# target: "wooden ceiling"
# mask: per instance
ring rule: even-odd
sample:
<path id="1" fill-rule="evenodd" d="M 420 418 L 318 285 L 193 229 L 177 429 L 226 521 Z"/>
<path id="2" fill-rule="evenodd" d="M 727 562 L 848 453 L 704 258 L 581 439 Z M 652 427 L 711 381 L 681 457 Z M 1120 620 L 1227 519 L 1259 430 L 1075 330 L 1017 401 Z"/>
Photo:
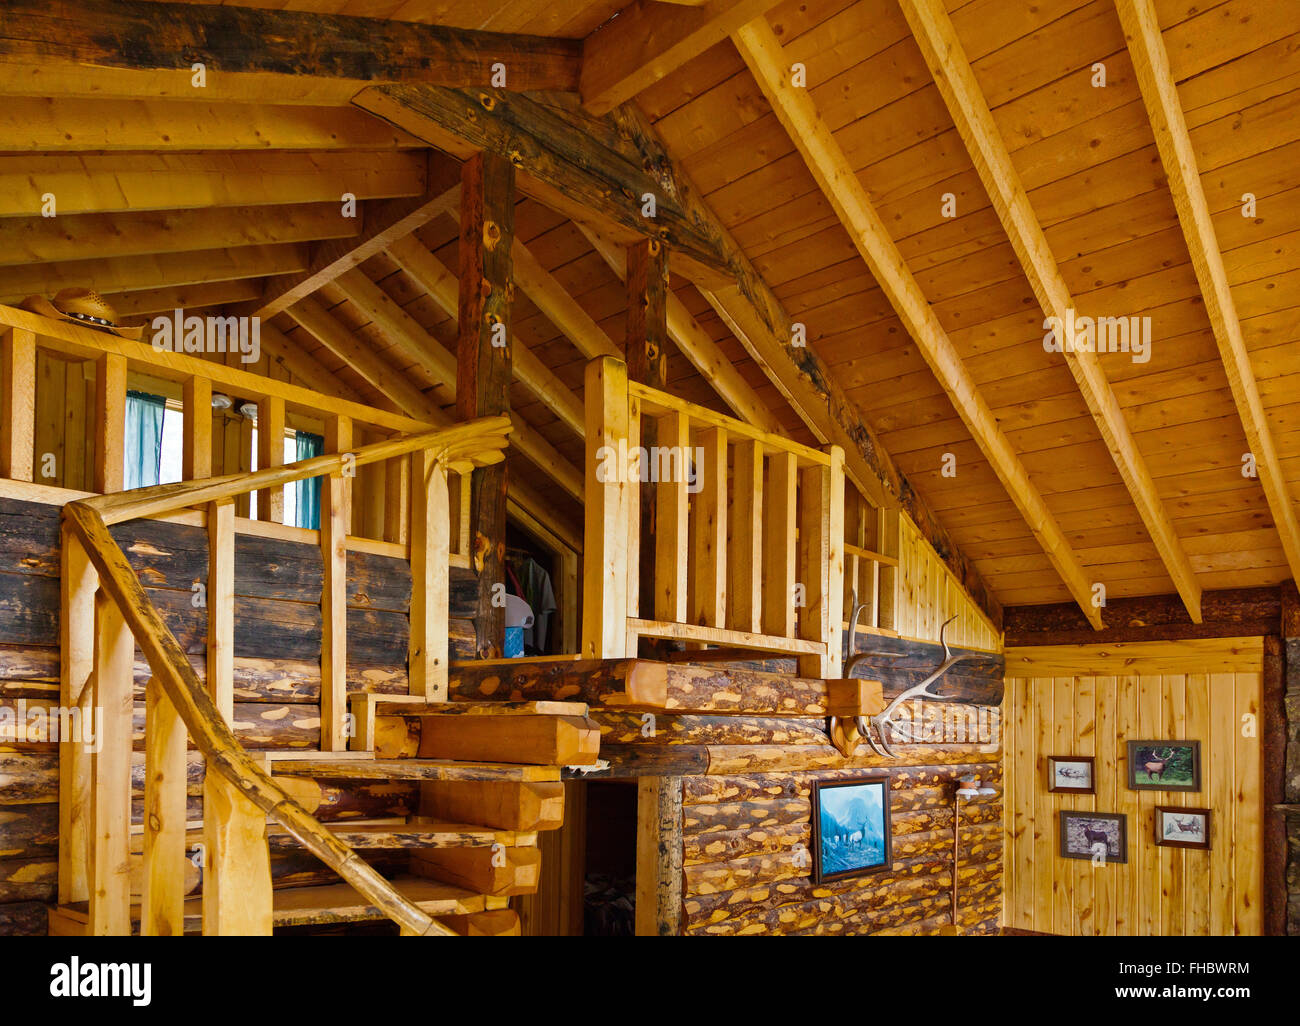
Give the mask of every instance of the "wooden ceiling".
<path id="1" fill-rule="evenodd" d="M 1283 538 L 1295 537 L 1290 497 L 1300 485 L 1300 116 L 1300 31 L 1293 4 L 1256 0 L 1153 0 L 1155 32 L 1132 0 L 857 0 L 798 0 L 776 3 L 673 4 L 673 14 L 707 22 L 716 8 L 747 13 L 734 27 L 722 15 L 688 40 L 709 45 L 690 60 L 672 49 L 603 71 L 593 57 L 574 84 L 598 113 L 630 91 L 672 158 L 778 299 L 900 470 L 1001 605 L 1086 601 L 1095 582 L 1112 598 L 1177 593 L 1195 610 L 1201 590 L 1271 585 L 1293 576 Z M 446 165 L 421 139 L 338 98 L 339 87 L 280 76 L 260 90 L 215 79 L 202 98 L 169 80 L 151 95 L 99 66 L 79 76 L 42 52 L 0 52 L 0 228 L 0 302 L 91 283 L 132 316 L 174 308 L 255 310 L 388 221 L 421 220 L 407 241 L 380 245 L 353 271 L 313 287 L 307 300 L 275 312 L 264 370 L 391 407 L 413 387 L 441 409 L 452 404 L 438 361 L 455 350 L 454 273 L 449 294 L 437 268 L 457 267 L 455 208 L 425 216 Z M 583 460 L 572 416 L 590 349 L 622 346 L 626 300 L 619 276 L 580 225 L 529 197 L 516 210 L 517 237 L 537 266 L 517 290 L 514 335 L 534 360 L 518 373 L 511 400 L 534 449 L 511 465 L 545 513 L 579 524 L 576 499 L 552 482 Z M 615 42 L 669 5 L 510 0 L 474 3 L 300 0 L 233 5 L 577 40 Z M 687 329 L 711 341 L 738 384 L 716 388 L 681 354 L 669 355 L 673 390 L 727 412 L 737 388 L 795 439 L 819 439 L 699 287 L 673 276 Z M 1043 318 L 1066 306 L 1085 316 L 1151 317 L 1150 361 L 1119 352 L 1071 358 L 1043 349 Z M 338 217 L 342 193 L 358 197 L 361 218 Z M 39 217 L 38 194 L 56 194 L 59 217 Z M 1242 476 L 1245 453 L 1254 452 L 1265 479 Z M 567 63 L 529 71 L 567 83 Z M 807 88 L 790 88 L 789 68 L 802 63 Z"/>

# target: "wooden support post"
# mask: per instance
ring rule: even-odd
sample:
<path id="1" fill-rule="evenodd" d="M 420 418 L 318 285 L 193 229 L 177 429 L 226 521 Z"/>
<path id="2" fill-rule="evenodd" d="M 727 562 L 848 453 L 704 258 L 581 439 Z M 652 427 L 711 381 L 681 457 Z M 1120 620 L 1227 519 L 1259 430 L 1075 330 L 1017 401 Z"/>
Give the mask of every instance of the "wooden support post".
<path id="1" fill-rule="evenodd" d="M 346 751 L 345 718 L 348 713 L 346 667 L 347 623 L 346 566 L 346 545 L 351 478 L 343 474 L 333 474 L 323 479 L 321 492 L 320 537 L 323 565 L 322 599 L 321 698 L 321 751 Z M 333 416 L 327 420 L 324 448 L 327 453 L 348 452 L 352 446 L 352 420 L 344 416 Z"/>
<path id="2" fill-rule="evenodd" d="M 798 610 L 798 635 L 806 640 L 825 641 L 830 633 L 828 590 L 828 575 L 830 552 L 828 529 L 829 523 L 830 485 L 828 468 L 814 466 L 800 470 L 798 551 L 796 579 L 803 596 L 803 605 Z M 799 671 L 802 676 L 825 678 L 826 658 L 822 656 L 800 656 Z M 839 569 L 842 576 L 842 555 Z"/>
<path id="3" fill-rule="evenodd" d="M 94 713 L 93 675 L 96 657 L 96 603 L 97 575 L 79 538 L 64 526 L 61 535 L 61 610 L 60 705 L 69 710 L 76 709 L 83 723 Z M 92 789 L 92 755 L 86 744 L 64 744 L 59 757 L 59 865 L 58 898 L 60 904 L 87 901 L 90 893 L 89 854 Z"/>
<path id="4" fill-rule="evenodd" d="M 277 396 L 268 396 L 258 402 L 258 442 L 257 465 L 258 469 L 282 466 L 284 462 L 284 445 L 286 428 L 284 398 Z M 277 523 L 284 523 L 284 485 L 259 492 L 257 500 L 258 520 Z"/>
<path id="5" fill-rule="evenodd" d="M 775 451 L 769 460 L 769 476 L 766 492 L 763 574 L 763 624 L 765 634 L 794 638 L 795 624 L 794 590 L 796 581 L 795 534 L 796 529 L 797 457 L 791 452 Z"/>
<path id="6" fill-rule="evenodd" d="M 682 820 L 683 790 L 681 777 L 640 777 L 638 783 L 637 850 L 635 909 L 635 932 L 637 936 L 674 936 L 681 932 L 683 865 Z"/>
<path id="7" fill-rule="evenodd" d="M 127 363 L 125 357 L 115 353 L 107 353 L 99 358 L 96 370 L 95 395 L 95 439 L 94 490 L 104 494 L 121 491 L 124 487 L 125 469 L 125 453 L 124 448 Z"/>
<path id="8" fill-rule="evenodd" d="M 433 701 L 447 701 L 450 544 L 450 504 L 446 469 L 434 461 L 431 452 L 424 450 L 412 454 L 412 494 L 410 563 L 412 582 L 408 676 L 409 693 Z"/>
<path id="9" fill-rule="evenodd" d="M 586 507 L 583 548 L 584 572 L 582 631 L 582 654 L 589 658 L 615 658 L 627 655 L 626 629 L 629 587 L 628 543 L 635 526 L 628 519 L 630 492 L 637 486 L 629 481 L 624 456 L 628 438 L 629 410 L 626 364 L 607 356 L 589 362 L 585 371 L 586 437 Z"/>
<path id="10" fill-rule="evenodd" d="M 879 578 L 877 627 L 892 630 L 897 628 L 899 573 L 897 561 L 900 555 L 900 514 L 898 510 L 881 507 L 876 512 L 877 539 L 874 550 L 894 560 L 894 564 L 879 564 Z"/>
<path id="11" fill-rule="evenodd" d="M 693 622 L 706 626 L 726 627 L 725 614 L 727 602 L 727 483 L 728 479 L 727 432 L 724 427 L 712 427 L 700 433 L 701 461 L 694 471 L 700 487 L 696 500 L 695 563 L 696 582 L 694 591 L 695 603 Z"/>
<path id="12" fill-rule="evenodd" d="M 629 380 L 663 392 L 667 388 L 666 367 L 668 273 L 666 248 L 658 239 L 644 239 L 628 247 L 626 284 L 627 300 L 625 350 Z M 661 568 L 657 556 L 655 560 L 633 561 L 631 565 L 638 581 L 638 608 L 657 618 L 686 622 L 688 592 L 686 576 L 681 579 L 681 611 L 674 615 L 661 615 L 658 610 L 663 598 Z M 661 487 L 638 488 L 639 508 L 639 553 L 659 552 L 657 540 L 661 529 L 657 507 L 663 493 Z M 644 426 L 637 424 L 643 433 L 639 444 L 652 453 L 657 446 L 679 444 L 678 440 L 660 442 L 658 435 L 661 424 L 650 419 Z M 685 516 L 680 520 L 681 533 L 678 540 L 684 553 L 689 548 Z M 662 525 L 670 532 L 679 525 Z"/>
<path id="13" fill-rule="evenodd" d="M 729 497 L 730 516 L 728 532 L 726 626 L 732 629 L 755 633 L 762 633 L 762 594 L 763 539 L 762 528 L 764 454 L 762 442 L 743 440 L 734 445 L 734 475 Z"/>
<path id="14" fill-rule="evenodd" d="M 34 481 L 35 455 L 36 366 L 35 334 L 25 329 L 11 328 L 0 335 L 0 394 L 5 406 L 0 425 L 0 478 L 24 481 Z"/>
<path id="15" fill-rule="evenodd" d="M 273 912 L 272 882 L 266 832 L 266 814 L 231 782 L 217 772 L 208 772 L 204 780 L 204 829 L 205 859 L 202 902 L 203 935 L 269 936 L 272 932 Z"/>
<path id="16" fill-rule="evenodd" d="M 212 476 L 212 461 L 213 419 L 211 402 L 212 388 L 210 379 L 192 376 L 183 383 L 183 426 L 182 479 L 187 481 L 205 478 Z"/>
<path id="17" fill-rule="evenodd" d="M 410 487 L 409 489 L 410 469 L 409 456 L 391 458 L 384 463 L 385 475 L 385 518 L 384 537 L 387 541 L 399 544 L 408 543 Z"/>
<path id="18" fill-rule="evenodd" d="M 509 412 L 509 388 L 512 374 L 511 341 L 512 258 L 514 210 L 514 166 L 502 156 L 482 151 L 467 159 L 462 169 L 461 230 L 459 249 L 459 345 L 457 357 L 457 414 L 463 420 Z M 504 558 L 508 475 L 505 461 L 474 471 L 472 490 L 473 565 L 479 574 L 479 600 L 476 621 L 478 655 L 486 658 L 499 657 L 504 647 L 504 603 L 498 604 L 498 591 L 504 591 Z"/>
<path id="19" fill-rule="evenodd" d="M 685 412 L 677 411 L 659 416 L 653 425 L 657 446 L 669 453 L 657 468 L 642 468 L 654 471 L 655 484 L 645 491 L 654 495 L 653 511 L 657 522 L 653 537 L 653 561 L 650 577 L 653 589 L 652 617 L 661 621 L 686 623 L 688 615 L 688 588 L 690 553 L 688 529 L 689 501 L 689 484 L 686 466 L 681 462 L 690 458 L 690 422 Z"/>
<path id="20" fill-rule="evenodd" d="M 131 932 L 130 913 L 130 861 L 129 842 L 130 822 L 134 639 L 114 601 L 101 590 L 95 596 L 95 671 L 94 696 L 89 711 L 95 711 L 98 750 L 91 755 L 92 782 L 89 915 L 89 935 L 129 936 Z"/>
<path id="21" fill-rule="evenodd" d="M 824 473 L 828 489 L 826 511 L 827 559 L 824 569 L 826 588 L 824 599 L 826 604 L 825 613 L 827 652 L 820 675 L 825 679 L 840 678 L 843 659 L 842 626 L 844 617 L 845 549 L 845 453 L 841 447 L 832 445 L 830 449 L 830 465 Z"/>
<path id="22" fill-rule="evenodd" d="M 209 561 L 206 599 L 208 620 L 207 655 L 207 684 L 210 696 L 228 724 L 233 716 L 234 692 L 234 608 L 235 508 L 231 500 L 209 503 L 207 512 Z"/>
<path id="23" fill-rule="evenodd" d="M 146 745 L 142 912 L 140 930 L 142 936 L 179 936 L 183 934 L 185 889 L 186 795 L 186 756 L 187 736 L 184 724 L 156 679 L 150 679 L 146 689 Z"/>

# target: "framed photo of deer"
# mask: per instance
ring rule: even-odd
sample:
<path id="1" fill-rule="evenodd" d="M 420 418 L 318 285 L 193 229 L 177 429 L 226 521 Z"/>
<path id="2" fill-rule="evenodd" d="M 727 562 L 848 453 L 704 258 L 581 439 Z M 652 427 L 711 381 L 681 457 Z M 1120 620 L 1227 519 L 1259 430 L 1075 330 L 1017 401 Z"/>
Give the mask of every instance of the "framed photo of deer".
<path id="1" fill-rule="evenodd" d="M 890 787 L 888 774 L 870 774 L 845 780 L 815 781 L 812 786 L 812 829 L 813 851 L 812 881 L 816 883 L 882 871 L 892 863 L 890 820 Z"/>
<path id="2" fill-rule="evenodd" d="M 1080 794 L 1095 794 L 1094 758 L 1086 756 L 1049 756 L 1047 760 L 1049 791 L 1055 793 Z"/>
<path id="3" fill-rule="evenodd" d="M 1134 790 L 1181 791 L 1193 792 L 1201 790 L 1200 741 L 1128 741 L 1127 745 L 1128 765 L 1128 787 Z"/>
<path id="4" fill-rule="evenodd" d="M 1091 860 L 1096 859 L 1117 863 L 1127 863 L 1127 816 L 1122 814 L 1111 814 L 1061 810 L 1059 814 L 1060 842 L 1060 857 Z"/>
<path id="5" fill-rule="evenodd" d="M 1209 850 L 1211 846 L 1210 839 L 1210 825 L 1211 809 L 1170 806 L 1155 806 L 1155 844 L 1161 846 Z"/>

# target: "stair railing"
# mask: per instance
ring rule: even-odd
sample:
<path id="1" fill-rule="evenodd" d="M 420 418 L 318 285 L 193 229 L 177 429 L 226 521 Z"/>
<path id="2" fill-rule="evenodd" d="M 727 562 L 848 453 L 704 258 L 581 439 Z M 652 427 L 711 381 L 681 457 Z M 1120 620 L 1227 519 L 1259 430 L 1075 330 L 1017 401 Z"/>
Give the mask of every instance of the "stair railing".
<path id="1" fill-rule="evenodd" d="M 60 847 L 60 895 L 66 901 L 88 901 L 88 933 L 124 935 L 131 933 L 130 817 L 134 646 L 140 645 L 152 673 L 147 689 L 141 934 L 178 935 L 184 932 L 187 736 L 205 757 L 203 927 L 204 934 L 270 934 L 273 922 L 272 883 L 267 833 L 269 817 L 410 935 L 453 935 L 407 898 L 297 803 L 239 743 L 229 724 L 233 691 L 232 658 L 211 659 L 207 689 L 107 528 L 132 519 L 206 506 L 215 577 L 229 576 L 231 595 L 209 594 L 210 633 L 233 600 L 233 536 L 230 500 L 239 495 L 325 474 L 329 488 L 354 466 L 412 455 L 412 543 L 411 692 L 435 699 L 446 693 L 449 537 L 448 476 L 501 461 L 510 422 L 495 416 L 259 471 L 111 494 L 64 505 L 62 551 L 64 699 L 67 708 L 102 710 L 98 751 L 68 745 L 61 763 L 61 800 L 72 813 Z M 347 701 L 341 630 L 330 628 L 345 620 L 344 535 L 321 520 L 326 570 L 322 601 L 322 749 L 336 749 Z M 215 643 L 230 648 L 232 630 Z"/>

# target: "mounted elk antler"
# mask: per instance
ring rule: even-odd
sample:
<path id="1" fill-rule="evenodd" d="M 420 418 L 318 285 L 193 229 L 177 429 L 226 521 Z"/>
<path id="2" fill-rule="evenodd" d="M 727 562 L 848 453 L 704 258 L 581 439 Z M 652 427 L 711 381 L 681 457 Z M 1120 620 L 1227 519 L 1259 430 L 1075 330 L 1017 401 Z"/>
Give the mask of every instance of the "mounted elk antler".
<path id="1" fill-rule="evenodd" d="M 887 738 L 887 730 L 898 729 L 892 718 L 902 704 L 909 699 L 924 695 L 931 698 L 943 697 L 929 690 L 929 686 L 937 681 L 960 661 L 978 658 L 975 653 L 952 654 L 946 640 L 946 628 L 958 617 L 954 616 L 942 625 L 940 635 L 940 643 L 943 647 L 945 658 L 936 670 L 924 680 L 896 696 L 882 712 L 870 717 L 856 717 L 857 731 L 865 737 L 868 743 L 877 754 L 894 758 L 898 757 L 890 748 Z M 844 674 L 848 676 L 850 666 L 859 657 L 856 655 L 845 664 Z M 874 725 L 877 737 L 873 737 L 871 729 Z"/>

